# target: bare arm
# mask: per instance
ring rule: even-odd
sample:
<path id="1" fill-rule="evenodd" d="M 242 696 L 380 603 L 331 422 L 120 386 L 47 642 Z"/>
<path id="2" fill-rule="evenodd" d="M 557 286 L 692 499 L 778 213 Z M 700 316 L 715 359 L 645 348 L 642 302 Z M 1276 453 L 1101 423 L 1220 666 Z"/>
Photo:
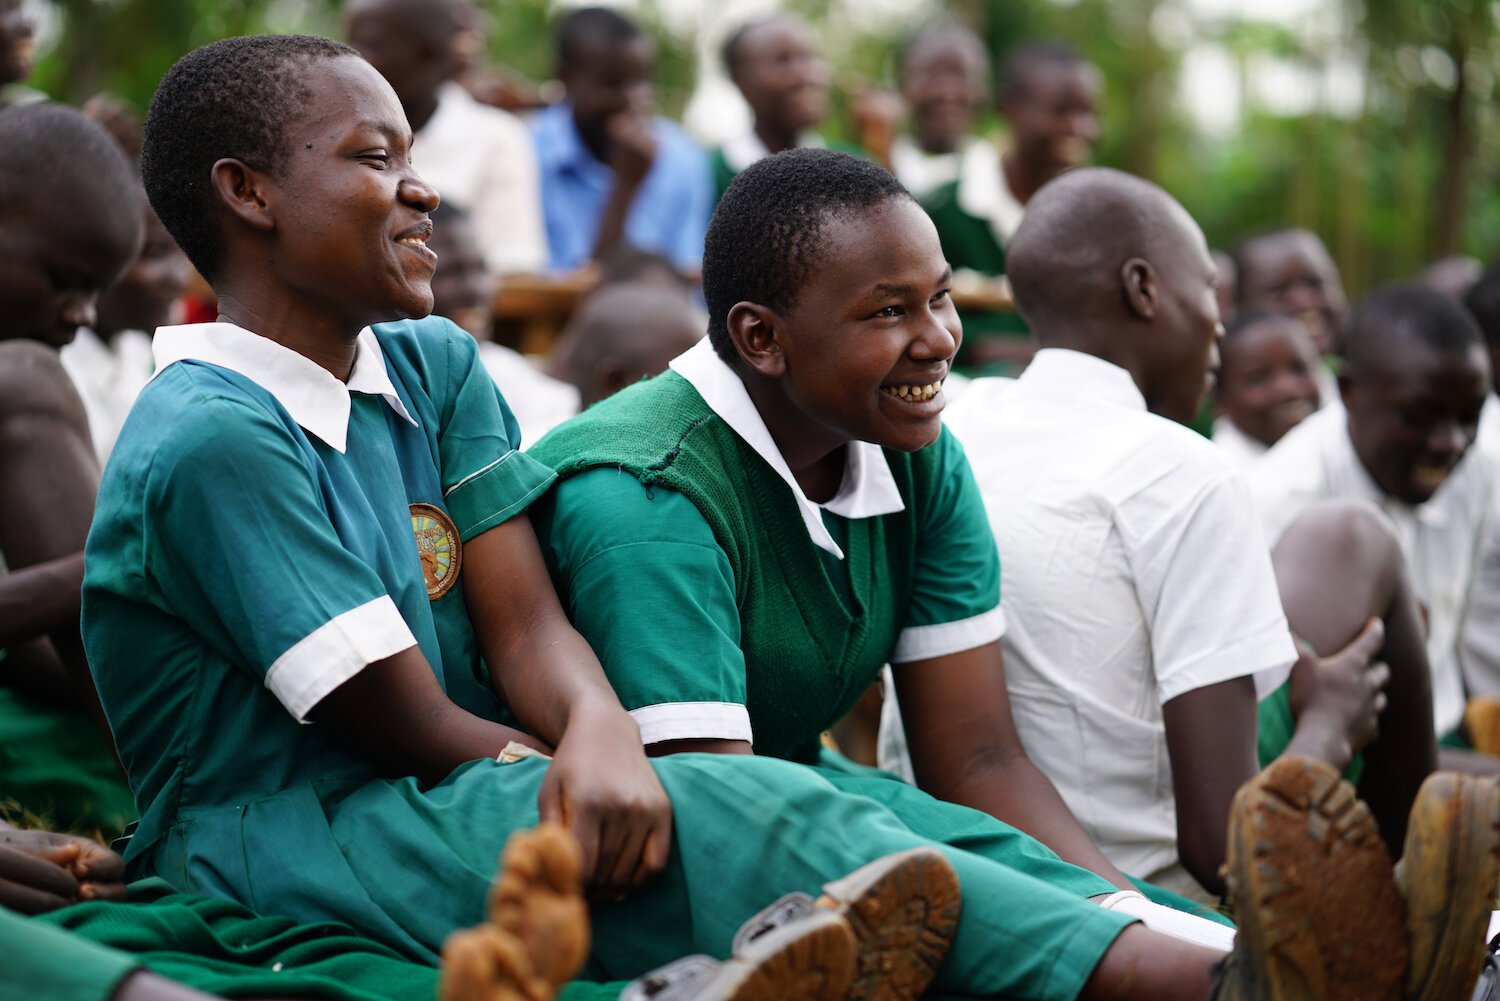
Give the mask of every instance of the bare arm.
<path id="1" fill-rule="evenodd" d="M 1013 723 L 999 642 L 967 651 L 900 666 L 893 672 L 917 784 L 935 797 L 981 810 L 1035 837 L 1067 861 L 1092 871 L 1122 889 L 1134 888 L 1125 875 L 1106 859 L 1074 817 L 1050 781 L 1028 758 Z"/>
<path id="2" fill-rule="evenodd" d="M 610 148 L 609 163 L 614 175 L 596 236 L 593 257 L 598 259 L 624 241 L 626 224 L 632 204 L 654 161 L 656 149 L 650 113 L 626 113 L 618 116 L 610 122 Z"/>
<path id="3" fill-rule="evenodd" d="M 1238 788 L 1259 771 L 1256 753 L 1256 694 L 1252 677 L 1241 677 L 1184 693 L 1162 707 L 1176 803 L 1178 854 L 1183 866 L 1209 893 L 1220 894 L 1225 890 L 1218 872 L 1225 858 L 1231 802 Z"/>
<path id="4" fill-rule="evenodd" d="M 12 573 L 0 579 L 0 646 L 28 637 L 34 649 L 11 665 L 7 682 L 36 690 L 55 683 L 57 666 L 63 668 L 77 695 L 94 708 L 96 720 L 104 726 L 79 636 L 83 547 L 93 514 L 99 474 L 83 406 L 54 349 L 31 341 L 0 341 L 0 551 Z"/>

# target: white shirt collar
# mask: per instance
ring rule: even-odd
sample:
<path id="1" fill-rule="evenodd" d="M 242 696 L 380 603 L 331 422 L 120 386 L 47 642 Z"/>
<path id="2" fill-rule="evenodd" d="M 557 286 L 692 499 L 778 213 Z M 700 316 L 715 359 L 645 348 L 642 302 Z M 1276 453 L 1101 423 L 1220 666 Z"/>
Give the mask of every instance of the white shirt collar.
<path id="1" fill-rule="evenodd" d="M 716 353 L 707 337 L 671 362 L 670 367 L 694 387 L 717 416 L 724 420 L 780 477 L 792 491 L 813 544 L 842 560 L 845 556 L 828 531 L 820 514 L 824 509 L 850 519 L 869 518 L 906 509 L 881 447 L 860 440 L 847 445 L 845 474 L 836 496 L 822 506 L 811 501 L 798 484 L 738 375 Z"/>
<path id="2" fill-rule="evenodd" d="M 175 362 L 193 360 L 207 363 L 239 373 L 272 394 L 302 428 L 342 454 L 346 450 L 352 391 L 379 396 L 403 419 L 418 426 L 392 385 L 378 341 L 368 326 L 358 336 L 355 361 L 347 384 L 310 359 L 272 340 L 228 322 L 210 322 L 157 328 L 153 348 L 157 375 Z"/>
<path id="3" fill-rule="evenodd" d="M 1093 401 L 1137 411 L 1147 411 L 1146 401 L 1128 371 L 1119 366 L 1093 355 L 1071 349 L 1048 348 L 1038 351 L 1023 373 L 1018 378 L 1018 384 L 1030 387 L 1040 387 L 1049 394 L 1081 396 Z"/>
<path id="4" fill-rule="evenodd" d="M 968 215 L 987 221 L 998 244 L 1003 247 L 1009 243 L 1021 223 L 1025 208 L 1014 195 L 1006 182 L 1001 159 L 992 150 L 985 150 L 978 143 L 965 149 L 960 168 L 957 198 L 958 206 Z"/>

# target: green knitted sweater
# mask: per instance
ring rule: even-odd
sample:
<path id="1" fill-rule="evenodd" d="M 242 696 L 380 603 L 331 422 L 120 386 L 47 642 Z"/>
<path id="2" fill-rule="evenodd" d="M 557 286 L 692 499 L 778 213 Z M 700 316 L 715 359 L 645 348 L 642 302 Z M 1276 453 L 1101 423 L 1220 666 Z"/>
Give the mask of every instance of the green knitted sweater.
<path id="1" fill-rule="evenodd" d="M 624 390 L 550 432 L 530 452 L 564 477 L 605 465 L 630 473 L 648 488 L 659 485 L 680 492 L 700 510 L 732 568 L 746 669 L 747 704 L 757 752 L 806 762 L 816 758 L 819 734 L 845 714 L 872 683 L 893 649 L 909 605 L 916 564 L 917 513 L 933 479 L 930 448 L 916 453 L 884 452 L 907 509 L 893 514 L 849 520 L 842 571 L 847 572 L 854 608 L 846 606 L 805 526 L 792 490 L 708 405 L 686 380 L 672 371 Z"/>

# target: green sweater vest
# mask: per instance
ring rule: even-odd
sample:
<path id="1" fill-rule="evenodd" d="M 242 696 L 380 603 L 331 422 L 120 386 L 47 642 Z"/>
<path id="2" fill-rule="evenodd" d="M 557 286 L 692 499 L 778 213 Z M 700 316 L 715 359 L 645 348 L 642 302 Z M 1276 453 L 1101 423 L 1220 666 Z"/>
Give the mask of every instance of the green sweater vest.
<path id="1" fill-rule="evenodd" d="M 916 558 L 918 505 L 912 500 L 929 495 L 931 449 L 913 454 L 884 451 L 907 509 L 890 515 L 849 520 L 844 565 L 856 607 L 845 607 L 804 524 L 792 490 L 706 403 L 686 379 L 672 372 L 630 387 L 550 432 L 530 452 L 565 477 L 605 465 L 630 473 L 648 488 L 658 485 L 680 492 L 695 505 L 711 528 L 732 569 L 746 665 L 747 704 L 757 753 L 810 762 L 816 758 L 820 734 L 848 711 L 873 681 L 893 650 L 910 600 Z"/>

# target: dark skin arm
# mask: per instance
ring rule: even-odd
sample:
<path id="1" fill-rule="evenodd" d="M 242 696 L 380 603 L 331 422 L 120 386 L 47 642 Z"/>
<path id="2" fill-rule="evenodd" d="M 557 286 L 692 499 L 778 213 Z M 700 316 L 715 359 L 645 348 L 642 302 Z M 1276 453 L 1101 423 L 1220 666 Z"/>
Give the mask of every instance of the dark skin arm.
<path id="1" fill-rule="evenodd" d="M 32 636 L 31 643 L 50 645 L 51 651 L 36 647 L 10 665 L 6 683 L 37 689 L 56 684 L 60 667 L 73 687 L 71 698 L 82 699 L 106 733 L 79 634 L 82 551 L 93 513 L 99 472 L 82 404 L 53 349 L 31 341 L 0 341 L 0 516 L 0 551 L 11 571 L 36 569 L 10 588 L 30 587 L 30 593 L 0 591 L 0 636 Z M 36 672 L 23 680 L 15 676 L 29 669 Z"/>
<path id="2" fill-rule="evenodd" d="M 1217 895 L 1225 892 L 1219 872 L 1225 860 L 1231 802 L 1238 788 L 1260 771 L 1256 746 L 1256 695 L 1253 678 L 1242 677 L 1190 691 L 1163 704 L 1163 716 L 1177 808 L 1178 855 L 1185 868 L 1206 890 Z M 1340 770 L 1349 763 L 1353 746 L 1362 746 L 1373 737 L 1375 718 L 1385 701 L 1379 690 L 1389 673 L 1384 667 L 1371 661 L 1384 636 L 1377 619 L 1365 627 L 1350 646 L 1323 661 L 1304 651 L 1294 671 L 1293 689 L 1302 695 L 1296 730 L 1284 754 L 1321 758 Z"/>
<path id="3" fill-rule="evenodd" d="M 522 514 L 464 544 L 463 583 L 468 610 L 498 691 L 532 736 L 469 714 L 447 699 L 419 648 L 414 647 L 365 668 L 315 707 L 314 716 L 381 764 L 389 775 L 412 775 L 433 784 L 466 761 L 497 755 L 509 741 L 518 741 L 556 754 L 540 793 L 540 817 L 569 825 L 584 850 L 584 870 L 596 895 L 619 895 L 643 883 L 665 866 L 670 845 L 671 805 L 646 760 L 635 723 L 621 707 L 590 648 L 569 624 L 553 590 L 530 521 Z"/>
<path id="4" fill-rule="evenodd" d="M 1124 890 L 1134 886 L 1100 851 L 1078 823 L 1050 781 L 1028 758 L 1016 731 L 1010 708 L 999 641 L 968 651 L 898 666 L 894 673 L 911 758 L 918 786 L 937 798 L 981 810 L 1035 837 L 1066 861 L 1092 871 Z"/>
<path id="5" fill-rule="evenodd" d="M 593 253 L 594 258 L 598 259 L 624 241 L 625 228 L 631 205 L 655 159 L 656 149 L 652 118 L 649 110 L 631 109 L 614 117 L 609 124 L 608 162 L 614 173 L 613 181 L 601 216 Z"/>

